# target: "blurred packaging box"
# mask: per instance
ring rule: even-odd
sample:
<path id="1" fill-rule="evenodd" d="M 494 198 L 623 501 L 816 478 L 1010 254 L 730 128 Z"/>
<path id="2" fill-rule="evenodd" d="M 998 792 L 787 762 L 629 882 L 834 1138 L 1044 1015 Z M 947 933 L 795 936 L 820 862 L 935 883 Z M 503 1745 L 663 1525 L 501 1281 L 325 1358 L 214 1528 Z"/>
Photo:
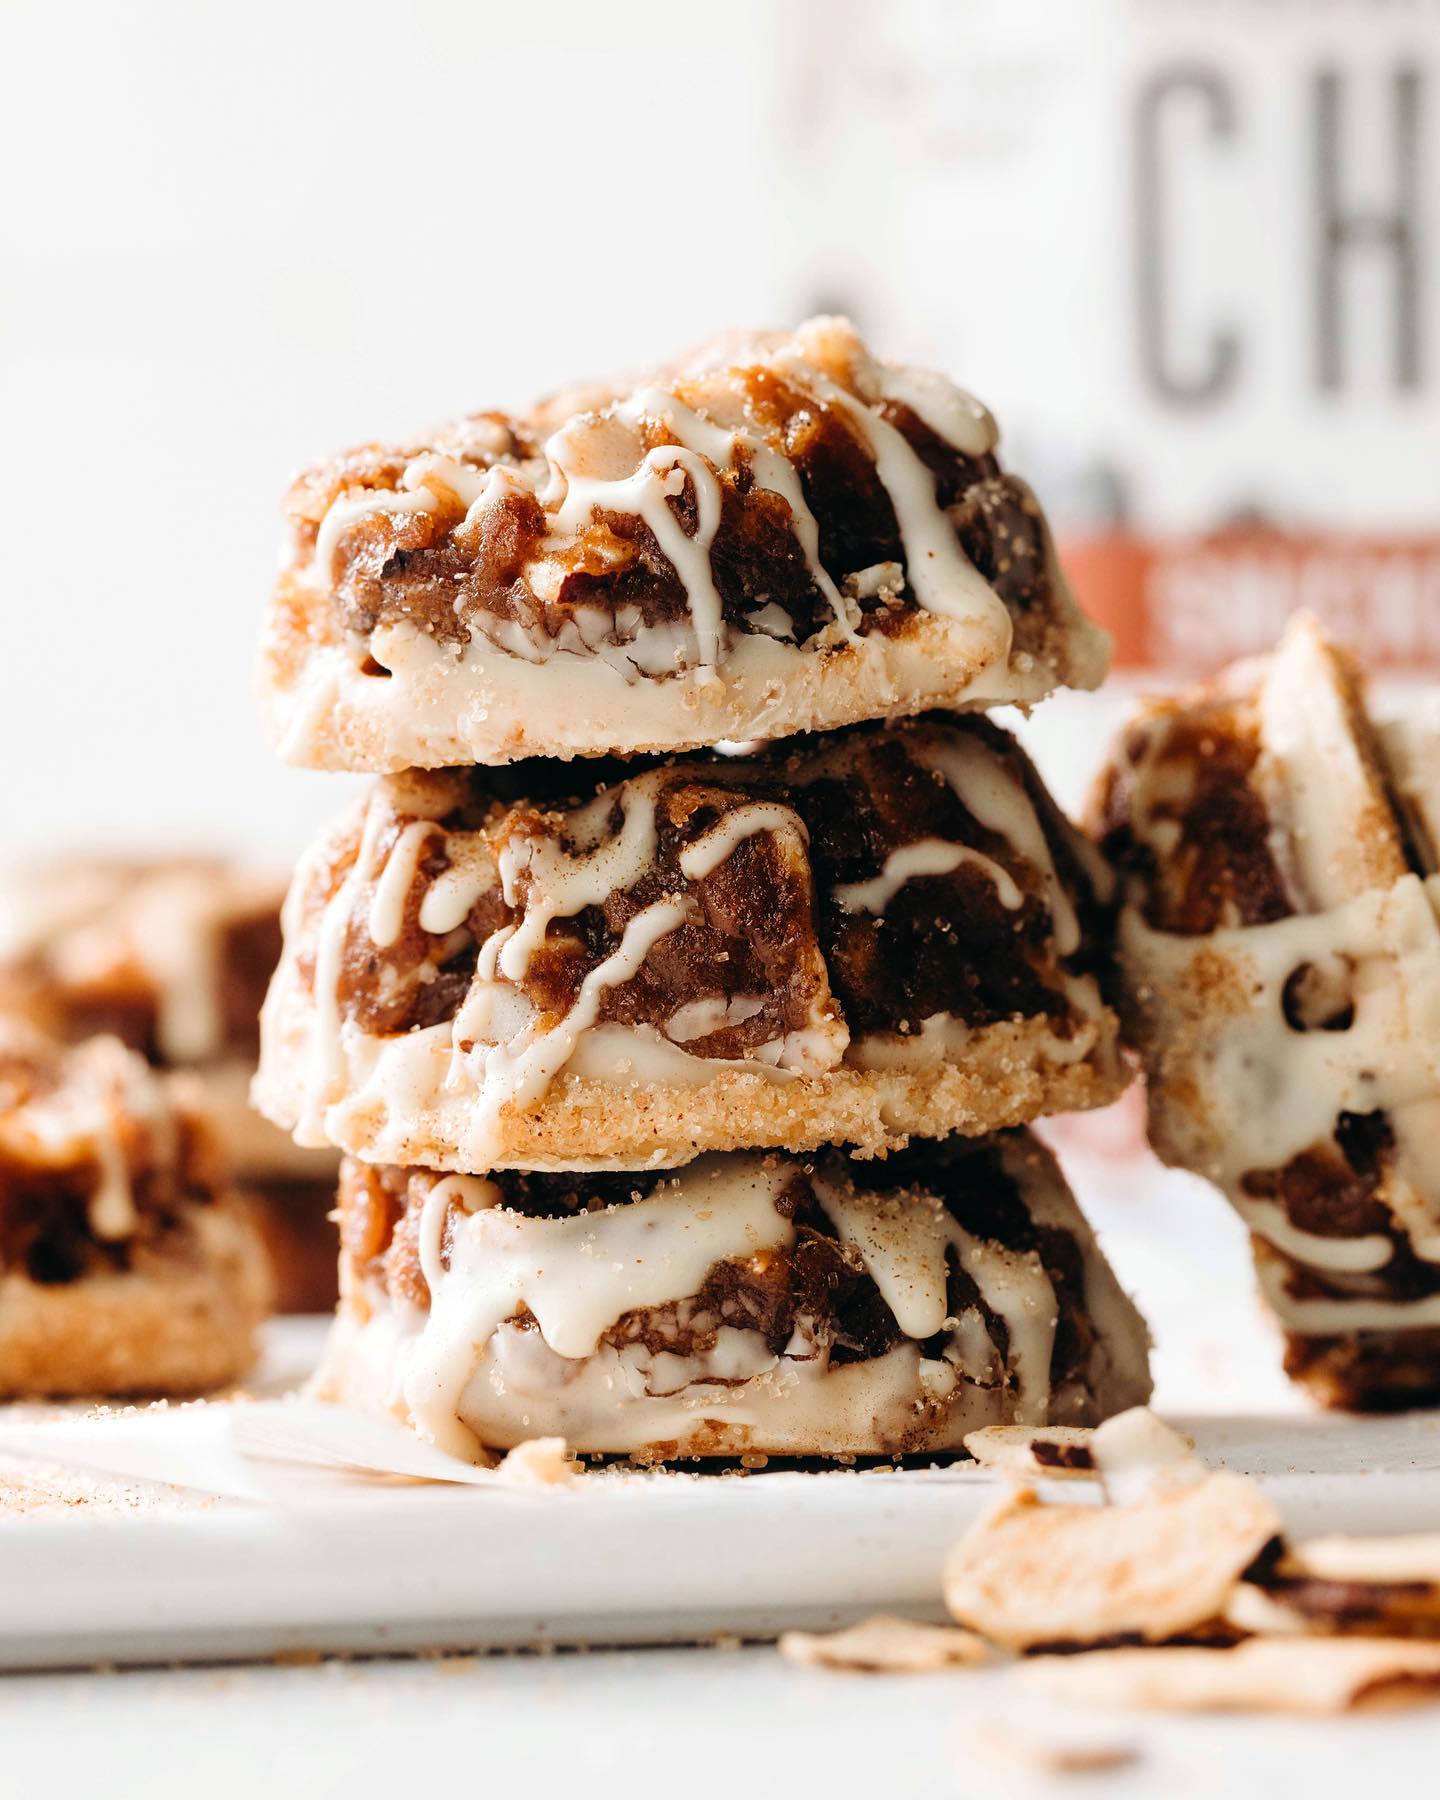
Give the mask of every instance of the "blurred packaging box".
<path id="1" fill-rule="evenodd" d="M 878 343 L 948 367 L 998 410 L 1009 459 L 1040 491 L 1085 604 L 1116 633 L 1118 668 L 1197 672 L 1270 644 L 1293 607 L 1317 611 L 1379 667 L 1433 672 L 1440 658 L 1440 8 L 1426 0 L 812 0 L 788 9 L 783 133 L 796 302 L 849 310 Z"/>

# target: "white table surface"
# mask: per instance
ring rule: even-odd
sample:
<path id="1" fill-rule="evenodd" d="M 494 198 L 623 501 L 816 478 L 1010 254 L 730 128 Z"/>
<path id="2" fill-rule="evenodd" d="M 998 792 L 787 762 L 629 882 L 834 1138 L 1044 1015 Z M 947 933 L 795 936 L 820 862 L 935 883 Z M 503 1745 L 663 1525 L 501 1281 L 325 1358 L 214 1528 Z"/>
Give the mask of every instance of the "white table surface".
<path id="1" fill-rule="evenodd" d="M 0 1686 L 0 1735 L 6 1795 L 156 1800 L 158 1796 L 407 1796 L 468 1792 L 591 1800 L 648 1793 L 692 1800 L 782 1796 L 1072 1795 L 1277 1797 L 1434 1794 L 1440 1715 L 1432 1708 L 1322 1722 L 1069 1714 L 1027 1701 L 1003 1673 L 963 1671 L 924 1677 L 873 1677 L 794 1669 L 765 1647 L 355 1663 L 7 1678 Z M 998 1725 L 1047 1741 L 1101 1740 L 1135 1747 L 1139 1760 L 1126 1768 L 1087 1776 L 1039 1777 L 998 1764 L 976 1747 L 976 1731 Z"/>
<path id="2" fill-rule="evenodd" d="M 741 1796 L 1116 1795 L 1317 1800 L 1328 1795 L 1424 1796 L 1440 1790 L 1440 1707 L 1324 1721 L 1070 1713 L 1029 1699 L 1002 1670 L 909 1677 L 854 1676 L 792 1668 L 765 1646 L 353 1661 L 0 1677 L 0 1797 L 168 1797 L 416 1795 L 435 1789 L 590 1799 L 649 1792 L 690 1800 Z M 1070 1145 L 1070 1167 L 1122 1276 L 1158 1327 L 1157 1406 L 1257 1414 L 1293 1402 L 1277 1373 L 1275 1346 L 1252 1301 L 1243 1236 L 1199 1186 L 1157 1181 L 1151 1170 L 1134 1186 L 1087 1163 L 1083 1143 Z M 1140 1753 L 1131 1766 L 1094 1775 L 1039 1776 L 996 1761 L 976 1737 L 992 1726 L 1032 1739 L 1130 1744 Z"/>

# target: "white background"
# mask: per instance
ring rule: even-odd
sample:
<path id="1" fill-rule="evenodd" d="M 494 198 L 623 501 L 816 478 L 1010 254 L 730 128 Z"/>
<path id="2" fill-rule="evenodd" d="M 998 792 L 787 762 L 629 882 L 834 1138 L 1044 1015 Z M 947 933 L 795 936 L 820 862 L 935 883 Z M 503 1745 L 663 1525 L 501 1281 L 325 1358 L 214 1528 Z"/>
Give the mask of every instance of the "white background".
<path id="1" fill-rule="evenodd" d="M 0 728 L 5 856 L 46 845 L 232 843 L 283 864 L 343 799 L 343 780 L 280 770 L 261 748 L 249 686 L 257 622 L 278 553 L 283 487 L 302 464 L 366 438 L 399 438 L 450 415 L 651 360 L 733 324 L 784 324 L 825 303 L 851 308 L 883 353 L 944 365 L 996 408 L 1012 454 L 1061 524 L 1091 520 L 1114 485 L 1142 525 L 1186 529 L 1256 505 L 1281 522 L 1435 529 L 1434 469 L 1440 454 L 1440 181 L 1426 182 L 1425 387 L 1402 397 L 1387 386 L 1390 266 L 1361 254 L 1346 266 L 1351 386 L 1327 397 L 1308 387 L 1314 88 L 1319 69 L 1338 69 L 1346 85 L 1344 184 L 1351 200 L 1381 204 L 1393 184 L 1393 144 L 1382 103 L 1397 67 L 1418 67 L 1425 81 L 1425 168 L 1440 158 L 1440 13 L 1431 1 L 1275 6 L 1268 0 L 605 0 L 298 0 L 221 6 L 198 0 L 2 0 L 0 21 L 0 495 L 5 496 Z M 1244 378 L 1221 407 L 1177 413 L 1146 392 L 1136 352 L 1133 211 L 1135 95 L 1155 71 L 1200 61 L 1235 94 L 1236 138 L 1216 146 L 1182 117 L 1168 180 L 1176 326 L 1201 351 L 1216 320 L 1244 332 Z M 1042 713 L 1041 759 L 1063 788 L 1094 762 L 1114 708 L 1058 705 Z"/>
<path id="2" fill-rule="evenodd" d="M 344 782 L 279 769 L 261 749 L 250 687 L 257 621 L 280 548 L 280 496 L 304 462 L 371 437 L 395 437 L 470 408 L 514 401 L 579 375 L 640 364 L 734 322 L 790 318 L 806 301 L 790 290 L 771 143 L 774 11 L 760 0 L 731 0 L 724 6 L 464 3 L 314 4 L 8 0 L 0 10 L 0 296 L 0 494 L 5 495 L 0 741 L 7 851 L 44 844 L 233 842 L 286 861 L 336 804 Z"/>

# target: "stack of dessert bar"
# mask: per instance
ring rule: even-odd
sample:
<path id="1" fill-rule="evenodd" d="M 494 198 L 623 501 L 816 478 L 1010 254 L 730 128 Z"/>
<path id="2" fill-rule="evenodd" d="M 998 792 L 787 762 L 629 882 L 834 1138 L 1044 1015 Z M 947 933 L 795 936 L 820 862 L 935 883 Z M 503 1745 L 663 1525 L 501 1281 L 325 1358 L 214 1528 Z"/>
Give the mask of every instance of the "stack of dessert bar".
<path id="1" fill-rule="evenodd" d="M 1115 1020 L 1100 991 L 1109 885 L 1100 858 L 1062 818 L 1018 744 L 984 712 L 1101 679 L 1105 645 L 1071 600 L 1033 495 L 1000 467 L 987 411 L 939 376 L 874 360 L 845 323 L 817 319 L 793 335 L 730 339 L 632 386 L 576 388 L 519 417 L 484 412 L 404 447 L 365 446 L 305 474 L 291 492 L 292 550 L 267 618 L 262 677 L 272 735 L 287 761 L 374 776 L 369 790 L 302 861 L 285 907 L 285 949 L 265 1007 L 256 1102 L 303 1143 L 341 1149 L 342 1298 L 323 1379 L 337 1398 L 395 1415 L 462 1456 L 556 1433 L 580 1451 L 638 1456 L 899 1454 L 949 1449 L 986 1424 L 1091 1423 L 1148 1395 L 1147 1338 L 1030 1120 L 1109 1102 L 1125 1083 Z"/>

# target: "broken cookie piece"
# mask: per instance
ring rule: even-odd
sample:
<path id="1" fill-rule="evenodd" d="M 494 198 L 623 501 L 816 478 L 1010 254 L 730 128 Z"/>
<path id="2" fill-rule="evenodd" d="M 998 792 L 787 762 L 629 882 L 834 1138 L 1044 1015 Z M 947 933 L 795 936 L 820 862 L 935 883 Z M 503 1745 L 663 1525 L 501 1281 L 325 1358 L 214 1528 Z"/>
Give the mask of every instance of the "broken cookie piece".
<path id="1" fill-rule="evenodd" d="M 1227 1619 L 1239 1629 L 1262 1634 L 1348 1634 L 1387 1637 L 1440 1635 L 1440 1536 L 1410 1535 L 1379 1539 L 1334 1537 L 1297 1545 L 1238 1585 L 1227 1609 Z"/>
<path id="2" fill-rule="evenodd" d="M 1012 1479 L 1028 1481 L 1041 1477 L 1052 1479 L 1095 1479 L 1096 1468 L 1091 1448 L 1093 1429 L 1081 1427 L 1060 1427 L 992 1426 L 967 1434 L 963 1446 L 981 1467 Z"/>
<path id="3" fill-rule="evenodd" d="M 1017 1425 L 987 1427 L 967 1435 L 964 1448 L 983 1467 L 1014 1480 L 1029 1482 L 1039 1479 L 1081 1479 L 1101 1482 L 1109 1499 L 1118 1500 L 1136 1495 L 1163 1481 L 1197 1479 L 1205 1468 L 1194 1456 L 1194 1441 L 1166 1425 L 1145 1407 L 1134 1407 L 1093 1428 L 1056 1426 L 1033 1428 Z"/>
<path id="4" fill-rule="evenodd" d="M 1239 1711 L 1326 1715 L 1369 1703 L 1431 1700 L 1440 1692 L 1440 1645 L 1384 1640 L 1253 1639 L 1231 1648 L 1126 1648 L 1098 1651 L 1072 1658 L 1049 1658 L 1026 1665 L 1018 1675 L 1029 1692 L 1071 1705 L 1187 1711 Z"/>
<path id="5" fill-rule="evenodd" d="M 803 1666 L 881 1673 L 928 1673 L 951 1668 L 980 1666 L 990 1654 L 983 1640 L 967 1630 L 878 1615 L 846 1629 L 825 1633 L 790 1631 L 782 1634 L 777 1644 L 781 1657 Z"/>

